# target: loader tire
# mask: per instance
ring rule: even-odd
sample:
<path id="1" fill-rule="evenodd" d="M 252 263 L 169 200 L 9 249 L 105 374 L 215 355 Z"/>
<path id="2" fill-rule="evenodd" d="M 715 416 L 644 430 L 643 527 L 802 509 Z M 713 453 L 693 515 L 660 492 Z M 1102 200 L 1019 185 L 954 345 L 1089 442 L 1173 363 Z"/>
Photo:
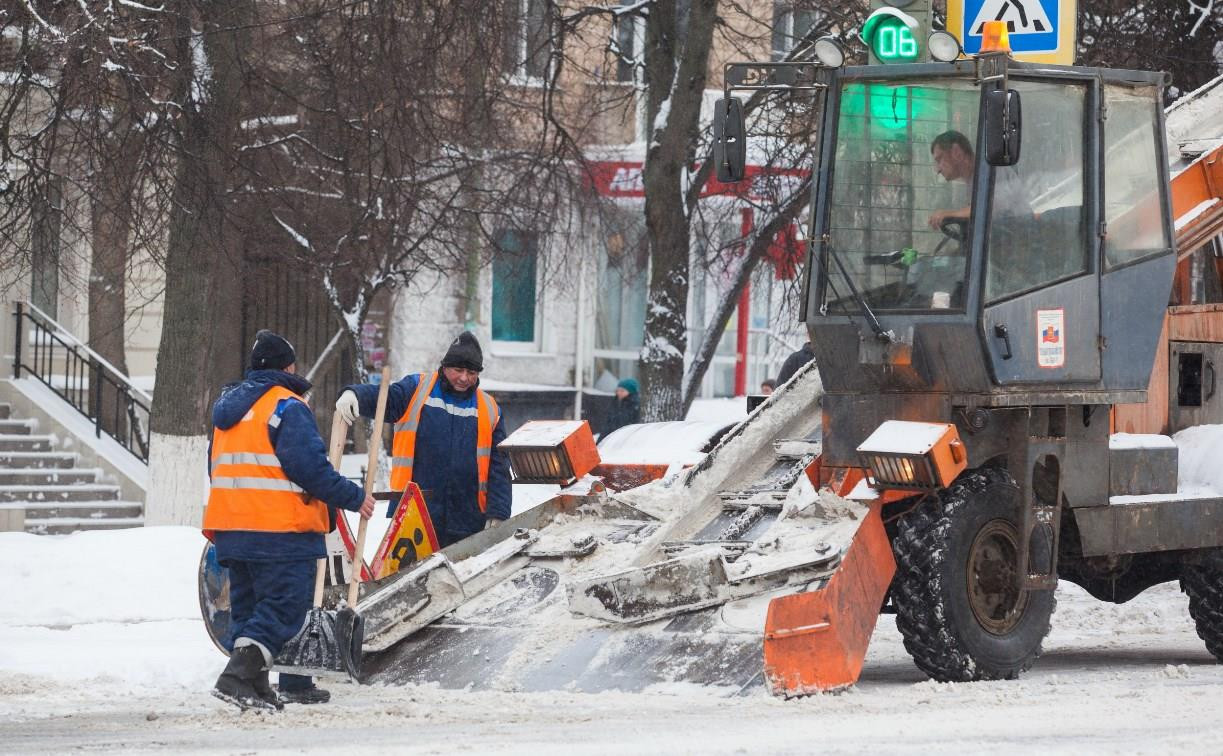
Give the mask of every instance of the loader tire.
<path id="1" fill-rule="evenodd" d="M 1002 469 L 983 468 L 967 472 L 936 497 L 900 520 L 893 546 L 898 567 L 893 585 L 898 624 L 907 651 L 921 670 L 939 682 L 1012 679 L 1031 666 L 1041 652 L 1041 643 L 1048 632 L 1055 601 L 1052 590 L 1020 591 L 1015 587 L 1020 527 L 1022 520 L 1020 491 L 1011 475 Z"/>
<path id="2" fill-rule="evenodd" d="M 1182 591 L 1189 596 L 1189 612 L 1194 621 L 1198 635 L 1205 643 L 1206 648 L 1218 661 L 1223 662 L 1223 572 L 1216 569 L 1191 565 L 1186 565 L 1183 570 L 1180 583 Z"/>

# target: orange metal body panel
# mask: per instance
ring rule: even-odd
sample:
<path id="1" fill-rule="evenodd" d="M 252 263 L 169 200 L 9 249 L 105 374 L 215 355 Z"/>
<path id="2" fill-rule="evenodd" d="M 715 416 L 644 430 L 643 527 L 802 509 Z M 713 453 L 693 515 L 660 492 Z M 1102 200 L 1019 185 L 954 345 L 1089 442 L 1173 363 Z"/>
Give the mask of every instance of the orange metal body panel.
<path id="1" fill-rule="evenodd" d="M 879 505 L 875 504 L 859 529 L 840 566 L 823 589 L 779 597 L 770 602 L 766 622 L 764 644 L 764 664 L 767 684 L 773 694 L 791 696 L 843 688 L 857 681 L 885 594 L 896 567 L 891 547 L 883 526 Z"/>
<path id="2" fill-rule="evenodd" d="M 1169 407 L 1169 342 L 1185 341 L 1223 343 L 1223 303 L 1169 307 L 1160 335 L 1147 391 L 1147 401 L 1143 403 L 1114 405 L 1112 416 L 1114 432 L 1163 434 L 1168 432 Z"/>
<path id="3" fill-rule="evenodd" d="M 1223 145 L 1198 158 L 1184 170 L 1172 178 L 1170 183 L 1173 217 L 1179 219 L 1204 203 L 1223 198 Z M 1223 231 L 1223 202 L 1216 202 L 1212 207 L 1183 224 L 1176 232 L 1178 251 L 1183 257 Z"/>
<path id="4" fill-rule="evenodd" d="M 939 482 L 943 487 L 949 486 L 955 479 L 967 466 L 967 456 L 965 451 L 956 426 L 947 423 L 947 430 L 931 449 L 929 453 L 932 462 Z"/>
<path id="5" fill-rule="evenodd" d="M 570 463 L 575 478 L 580 478 L 593 470 L 601 461 L 590 427 L 587 422 L 583 422 L 581 426 L 567 437 L 563 443 L 563 447 Z"/>
<path id="6" fill-rule="evenodd" d="M 601 478 L 608 489 L 619 492 L 634 488 L 660 478 L 665 474 L 670 465 L 664 464 L 606 463 L 600 463 L 590 470 L 592 474 Z"/>

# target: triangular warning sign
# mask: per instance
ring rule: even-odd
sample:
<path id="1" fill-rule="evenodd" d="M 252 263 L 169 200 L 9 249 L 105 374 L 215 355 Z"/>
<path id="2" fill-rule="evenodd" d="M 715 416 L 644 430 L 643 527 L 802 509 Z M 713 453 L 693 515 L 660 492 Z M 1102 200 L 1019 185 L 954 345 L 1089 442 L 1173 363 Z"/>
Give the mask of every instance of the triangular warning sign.
<path id="1" fill-rule="evenodd" d="M 1052 26 L 1040 0 L 986 0 L 969 28 L 972 35 L 979 36 L 983 34 L 983 25 L 985 21 L 1005 21 L 1010 35 L 1041 33 L 1052 31 Z"/>

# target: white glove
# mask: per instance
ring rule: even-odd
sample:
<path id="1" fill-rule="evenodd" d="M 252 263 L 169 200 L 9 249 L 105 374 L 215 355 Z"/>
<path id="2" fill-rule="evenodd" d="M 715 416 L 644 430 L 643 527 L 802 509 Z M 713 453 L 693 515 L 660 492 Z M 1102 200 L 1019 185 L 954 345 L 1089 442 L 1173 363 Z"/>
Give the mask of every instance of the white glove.
<path id="1" fill-rule="evenodd" d="M 494 528 L 498 526 L 504 522 L 504 519 L 494 518 L 488 518 L 484 529 L 489 529 Z"/>
<path id="2" fill-rule="evenodd" d="M 355 393 L 350 390 L 345 390 L 341 395 L 336 402 L 335 409 L 346 423 L 350 425 L 354 424 L 359 415 L 359 402 Z"/>

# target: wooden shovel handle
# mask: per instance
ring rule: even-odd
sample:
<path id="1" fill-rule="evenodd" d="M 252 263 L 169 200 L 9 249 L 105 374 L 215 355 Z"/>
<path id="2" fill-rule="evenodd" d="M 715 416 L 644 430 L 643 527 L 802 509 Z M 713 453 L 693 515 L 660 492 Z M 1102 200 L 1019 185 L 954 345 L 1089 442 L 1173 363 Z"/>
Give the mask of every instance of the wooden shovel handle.
<path id="1" fill-rule="evenodd" d="M 329 462 L 338 472 L 340 469 L 344 446 L 347 439 L 347 425 L 338 411 L 333 413 L 329 447 Z M 316 574 L 313 601 L 313 607 L 321 607 L 324 590 L 326 567 L 327 558 L 317 559 Z"/>
<path id="2" fill-rule="evenodd" d="M 390 366 L 384 366 L 382 370 L 373 428 L 369 441 L 369 450 L 364 489 L 366 496 L 372 492 L 377 471 L 378 454 L 381 443 L 390 378 Z M 367 518 L 361 518 L 359 525 L 354 558 L 354 565 L 360 564 L 359 560 L 363 560 L 363 554 L 368 522 Z M 347 600 L 349 607 L 355 607 L 361 581 L 360 568 L 354 568 L 353 580 L 350 582 Z"/>

